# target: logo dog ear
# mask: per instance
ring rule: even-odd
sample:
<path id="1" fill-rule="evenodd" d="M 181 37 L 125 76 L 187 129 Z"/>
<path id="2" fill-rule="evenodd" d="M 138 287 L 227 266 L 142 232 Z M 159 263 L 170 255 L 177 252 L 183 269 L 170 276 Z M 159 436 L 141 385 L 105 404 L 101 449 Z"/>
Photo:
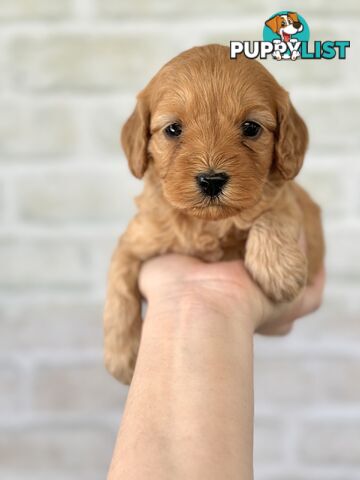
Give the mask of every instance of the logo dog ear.
<path id="1" fill-rule="evenodd" d="M 297 13 L 293 12 L 288 12 L 287 14 L 293 21 L 294 22 L 299 22 L 298 16 Z"/>
<path id="2" fill-rule="evenodd" d="M 275 16 L 269 19 L 265 22 L 265 25 L 269 27 L 272 31 L 272 32 L 277 33 L 278 31 L 278 15 Z"/>
<path id="3" fill-rule="evenodd" d="M 134 176 L 141 179 L 146 170 L 148 162 L 148 155 L 147 148 L 150 135 L 149 129 L 150 117 L 150 112 L 146 102 L 141 93 L 138 96 L 137 104 L 133 112 L 122 128 L 121 137 L 121 142 L 128 161 L 129 167 Z"/>
<path id="4" fill-rule="evenodd" d="M 308 143 L 308 131 L 305 123 L 296 111 L 291 102 L 287 93 L 287 97 L 285 102 L 281 102 L 278 109 L 278 129 L 275 147 L 275 165 L 284 179 L 289 180 L 293 179 L 299 172 L 302 166 L 305 153 Z"/>

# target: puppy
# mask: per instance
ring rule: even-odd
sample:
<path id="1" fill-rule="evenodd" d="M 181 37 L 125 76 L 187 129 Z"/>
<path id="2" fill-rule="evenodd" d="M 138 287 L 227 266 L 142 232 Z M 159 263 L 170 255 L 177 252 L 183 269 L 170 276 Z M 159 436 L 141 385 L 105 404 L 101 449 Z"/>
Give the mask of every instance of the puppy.
<path id="1" fill-rule="evenodd" d="M 303 27 L 302 23 L 300 22 L 296 13 L 292 12 L 287 12 L 287 14 L 277 15 L 271 18 L 265 22 L 266 27 L 267 26 L 275 33 L 280 37 L 282 42 L 292 42 L 292 36 L 302 31 Z M 279 51 L 275 51 L 274 55 L 277 60 L 286 59 L 290 58 L 290 54 L 286 53 L 282 55 Z M 291 55 L 291 60 L 297 60 L 295 59 L 301 55 L 298 51 L 293 51 Z"/>
<path id="2" fill-rule="evenodd" d="M 300 32 L 303 30 L 303 26 L 299 20 L 297 14 L 292 12 L 288 12 L 287 14 L 279 15 L 272 17 L 264 23 L 274 32 L 278 34 L 283 42 L 287 42 L 291 41 L 291 37 L 295 34 Z"/>
<path id="3" fill-rule="evenodd" d="M 171 252 L 195 256 L 207 262 L 242 258 L 251 276 L 274 302 L 292 301 L 312 279 L 322 264 L 324 248 L 319 208 L 302 188 L 292 181 L 301 168 L 308 140 L 306 125 L 291 104 L 288 94 L 259 62 L 241 57 L 230 61 L 228 48 L 220 45 L 210 45 L 191 49 L 177 56 L 163 67 L 138 96 L 136 108 L 122 129 L 122 144 L 132 173 L 138 178 L 144 177 L 144 191 L 137 199 L 138 212 L 119 241 L 111 261 L 104 315 L 105 363 L 110 373 L 125 384 L 131 382 L 141 335 L 141 297 L 138 287 L 138 276 L 142 262 L 151 257 Z M 306 256 L 299 247 L 298 240 L 302 230 L 306 238 Z"/>

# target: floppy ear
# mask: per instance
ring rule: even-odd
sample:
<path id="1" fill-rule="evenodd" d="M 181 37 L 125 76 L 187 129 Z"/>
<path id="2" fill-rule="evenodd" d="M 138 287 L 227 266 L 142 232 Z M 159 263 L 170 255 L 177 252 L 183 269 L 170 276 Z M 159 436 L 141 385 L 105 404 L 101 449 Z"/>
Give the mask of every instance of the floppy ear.
<path id="1" fill-rule="evenodd" d="M 140 93 L 135 109 L 123 127 L 121 134 L 121 142 L 128 161 L 129 167 L 135 177 L 140 178 L 144 175 L 148 162 L 148 157 L 147 148 L 150 135 L 149 131 L 150 115 L 146 100 L 142 98 Z"/>
<path id="2" fill-rule="evenodd" d="M 274 33 L 277 33 L 278 29 L 278 15 L 275 16 L 269 19 L 265 22 L 265 25 L 269 27 Z"/>
<path id="3" fill-rule="evenodd" d="M 299 21 L 297 13 L 293 12 L 288 12 L 288 14 L 287 14 L 293 21 L 294 22 L 299 22 Z"/>
<path id="4" fill-rule="evenodd" d="M 301 168 L 308 143 L 308 133 L 306 125 L 293 106 L 287 93 L 286 100 L 278 107 L 278 129 L 275 147 L 275 165 L 284 179 L 289 180 L 293 179 L 299 172 Z"/>

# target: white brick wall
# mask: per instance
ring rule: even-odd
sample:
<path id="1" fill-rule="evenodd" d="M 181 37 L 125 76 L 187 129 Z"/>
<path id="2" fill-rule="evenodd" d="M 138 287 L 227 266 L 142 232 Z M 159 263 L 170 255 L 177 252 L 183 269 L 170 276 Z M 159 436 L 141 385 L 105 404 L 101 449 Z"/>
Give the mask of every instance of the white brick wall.
<path id="1" fill-rule="evenodd" d="M 278 9 L 298 7 L 278 0 L 273 3 L 206 0 L 175 2 L 162 0 L 0 0 L 0 473 L 7 480 L 88 480 L 104 478 L 127 390 L 108 377 L 102 366 L 102 336 L 101 313 L 107 268 L 112 247 L 133 212 L 132 198 L 142 185 L 130 176 L 118 142 L 120 126 L 133 107 L 135 94 L 167 59 L 191 46 L 211 42 L 227 42 L 231 39 L 260 39 L 263 21 Z M 329 275 L 324 307 L 317 313 L 299 322 L 293 334 L 285 339 L 256 338 L 256 419 L 255 460 L 257 480 L 358 480 L 360 476 L 360 293 L 360 196 L 359 183 L 360 111 L 359 76 L 360 1 L 330 2 L 308 0 L 300 10 L 310 25 L 313 39 L 351 39 L 352 45 L 347 61 L 266 62 L 267 66 L 286 87 L 309 126 L 312 144 L 300 179 L 323 206 L 328 248 L 327 263 Z"/>

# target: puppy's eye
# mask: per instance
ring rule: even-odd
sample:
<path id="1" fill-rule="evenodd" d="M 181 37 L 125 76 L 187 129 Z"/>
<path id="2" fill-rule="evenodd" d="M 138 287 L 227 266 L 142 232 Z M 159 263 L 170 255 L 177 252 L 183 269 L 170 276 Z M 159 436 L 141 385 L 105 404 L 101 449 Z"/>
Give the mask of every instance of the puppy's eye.
<path id="1" fill-rule="evenodd" d="M 286 24 L 285 21 L 282 21 L 281 23 L 281 27 L 282 25 L 283 27 L 287 25 Z"/>
<path id="2" fill-rule="evenodd" d="M 174 123 L 169 125 L 164 130 L 166 135 L 170 137 L 177 137 L 181 135 L 182 131 L 182 126 L 178 123 Z"/>
<path id="3" fill-rule="evenodd" d="M 246 121 L 241 125 L 242 131 L 244 136 L 251 138 L 255 138 L 259 135 L 261 131 L 261 127 L 258 123 L 251 121 Z"/>

